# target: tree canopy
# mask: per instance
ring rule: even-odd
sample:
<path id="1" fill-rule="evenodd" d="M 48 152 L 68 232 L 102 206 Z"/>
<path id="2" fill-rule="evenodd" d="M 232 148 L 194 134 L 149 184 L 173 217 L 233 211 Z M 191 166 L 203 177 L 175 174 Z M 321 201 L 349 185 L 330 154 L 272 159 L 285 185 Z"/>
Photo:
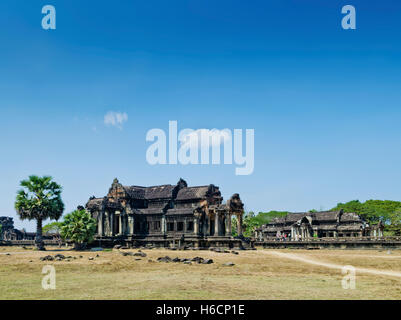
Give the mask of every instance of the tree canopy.
<path id="1" fill-rule="evenodd" d="M 96 229 L 96 222 L 87 211 L 83 209 L 79 209 L 72 212 L 66 215 L 61 225 L 61 235 L 63 239 L 69 239 L 73 241 L 76 249 L 80 249 L 84 248 L 86 244 L 92 242 L 93 240 Z"/>
<path id="2" fill-rule="evenodd" d="M 353 200 L 346 203 L 339 203 L 331 210 L 338 210 L 342 209 L 346 212 L 351 212 L 359 214 L 360 216 L 371 224 L 376 224 L 380 221 L 386 224 L 391 224 L 394 218 L 393 214 L 399 209 L 401 209 L 401 202 L 397 201 L 383 200 L 368 200 L 362 203 L 358 200 Z"/>
<path id="3" fill-rule="evenodd" d="M 53 222 L 48 224 L 43 227 L 43 231 L 44 233 L 55 234 L 60 234 L 61 230 L 62 222 Z"/>
<path id="4" fill-rule="evenodd" d="M 40 177 L 32 175 L 26 180 L 21 181 L 20 186 L 24 188 L 18 191 L 15 206 L 17 212 L 22 220 L 29 219 L 27 220 L 42 219 L 40 220 L 51 219 L 58 220 L 61 216 L 64 209 L 64 205 L 61 199 L 62 187 L 52 180 L 52 177 L 48 176 Z"/>
<path id="5" fill-rule="evenodd" d="M 61 186 L 54 182 L 50 176 L 40 177 L 33 175 L 26 180 L 19 182 L 22 189 L 18 191 L 15 203 L 15 208 L 22 221 L 26 219 L 37 221 L 36 245 L 39 250 L 44 250 L 42 235 L 42 221 L 48 219 L 58 220 L 61 216 L 64 210 L 64 204 L 61 198 L 61 194 L 62 190 Z"/>

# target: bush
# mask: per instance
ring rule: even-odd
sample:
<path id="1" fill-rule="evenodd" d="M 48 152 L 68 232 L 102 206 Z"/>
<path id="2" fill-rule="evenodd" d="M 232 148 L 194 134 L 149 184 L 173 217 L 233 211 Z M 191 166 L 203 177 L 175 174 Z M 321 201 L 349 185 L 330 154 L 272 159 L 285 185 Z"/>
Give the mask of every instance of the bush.
<path id="1" fill-rule="evenodd" d="M 96 221 L 90 215 L 86 210 L 75 210 L 69 214 L 64 217 L 64 220 L 61 225 L 61 235 L 63 239 L 68 239 L 74 241 L 74 247 L 77 251 L 85 248 L 87 243 L 92 243 L 96 229 Z"/>

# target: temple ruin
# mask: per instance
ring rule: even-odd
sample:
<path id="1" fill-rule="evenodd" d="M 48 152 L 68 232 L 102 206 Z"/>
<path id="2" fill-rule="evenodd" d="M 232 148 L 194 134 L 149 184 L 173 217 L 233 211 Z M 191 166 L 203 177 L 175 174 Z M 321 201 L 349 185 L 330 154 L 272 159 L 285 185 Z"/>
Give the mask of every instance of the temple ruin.
<path id="1" fill-rule="evenodd" d="M 244 206 L 238 194 L 234 194 L 225 204 L 218 186 L 212 185 L 188 187 L 186 182 L 181 178 L 175 186 L 171 184 L 147 187 L 139 186 L 124 186 L 115 178 L 106 196 L 102 198 L 91 197 L 87 203 L 86 208 L 97 222 L 96 239 L 102 245 L 112 242 L 120 242 L 135 246 L 142 245 L 151 245 L 163 247 L 182 246 L 204 247 L 221 246 L 235 247 L 242 246 L 242 222 L 244 210 Z M 231 223 L 233 215 L 239 222 L 237 226 L 238 238 L 232 238 Z"/>
<path id="2" fill-rule="evenodd" d="M 2 226 L 0 234 L 0 240 L 8 241 L 13 240 L 34 240 L 36 233 L 28 232 L 24 230 L 19 230 L 14 228 L 14 221 L 12 217 L 7 217 L 3 216 L 5 217 L 0 217 L 0 225 Z"/>
<path id="3" fill-rule="evenodd" d="M 332 211 L 300 213 L 290 213 L 283 217 L 274 218 L 271 222 L 255 230 L 255 238 L 259 241 L 275 239 L 287 239 L 293 241 L 311 240 L 315 238 L 338 238 L 379 237 L 383 237 L 383 225 L 380 221 L 378 225 L 370 226 L 358 215 L 354 213 L 347 213 L 342 210 L 337 211 Z"/>

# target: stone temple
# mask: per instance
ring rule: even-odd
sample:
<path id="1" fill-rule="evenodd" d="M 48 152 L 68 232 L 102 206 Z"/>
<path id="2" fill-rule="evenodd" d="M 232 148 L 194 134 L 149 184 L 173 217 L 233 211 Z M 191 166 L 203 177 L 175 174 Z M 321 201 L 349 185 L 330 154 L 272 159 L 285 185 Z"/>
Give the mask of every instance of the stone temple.
<path id="1" fill-rule="evenodd" d="M 18 230 L 14 228 L 14 221 L 12 217 L 7 217 L 3 216 L 5 217 L 0 217 L 0 225 L 2 226 L 0 234 L 0 240 L 6 240 L 4 241 L 15 240 L 32 240 L 35 238 L 36 234 L 37 233 L 27 232 L 24 230 Z"/>
<path id="2" fill-rule="evenodd" d="M 176 185 L 168 184 L 148 187 L 138 186 L 124 186 L 115 178 L 106 196 L 102 198 L 91 197 L 87 203 L 86 208 L 97 222 L 96 240 L 102 245 L 121 243 L 131 246 L 148 245 L 164 247 L 180 246 L 205 247 L 242 247 L 242 222 L 244 210 L 244 206 L 238 194 L 234 194 L 225 204 L 218 186 L 212 185 L 189 187 L 184 179 L 180 179 Z M 233 239 L 231 222 L 234 215 L 239 221 L 237 229 L 239 237 Z"/>
<path id="3" fill-rule="evenodd" d="M 255 238 L 260 241 L 267 240 L 274 238 L 285 238 L 293 241 L 310 240 L 314 238 L 329 238 L 374 237 L 383 237 L 383 231 L 384 225 L 380 223 L 374 226 L 370 226 L 358 215 L 354 213 L 347 213 L 340 210 L 338 211 L 306 212 L 296 213 L 290 213 L 283 217 L 274 218 L 271 222 L 255 230 Z"/>

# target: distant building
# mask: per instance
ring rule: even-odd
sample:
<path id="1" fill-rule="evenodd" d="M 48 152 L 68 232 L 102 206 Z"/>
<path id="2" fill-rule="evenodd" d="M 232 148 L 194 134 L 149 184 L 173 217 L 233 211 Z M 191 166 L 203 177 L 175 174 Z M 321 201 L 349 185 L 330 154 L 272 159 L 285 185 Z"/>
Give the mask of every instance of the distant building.
<path id="1" fill-rule="evenodd" d="M 358 215 L 354 213 L 348 213 L 341 211 L 332 211 L 305 213 L 290 213 L 283 217 L 275 218 L 269 223 L 255 230 L 255 238 L 258 240 L 267 240 L 270 238 L 287 238 L 294 241 L 303 240 L 314 238 L 345 237 L 361 237 L 366 236 L 383 237 L 383 225 L 380 223 L 374 226 L 370 226 Z"/>
<path id="2" fill-rule="evenodd" d="M 139 241 L 156 244 L 164 245 L 173 239 L 181 239 L 199 246 L 199 241 L 214 239 L 215 244 L 219 241 L 227 245 L 232 237 L 231 230 L 231 217 L 235 216 L 242 222 L 244 207 L 239 195 L 235 193 L 224 205 L 219 187 L 212 185 L 189 187 L 185 181 L 180 179 L 176 185 L 163 185 L 147 187 L 139 186 L 124 186 L 115 179 L 107 195 L 102 198 L 91 197 L 85 207 L 97 221 L 97 239 L 122 239 L 128 241 Z M 242 235 L 242 223 L 238 223 L 238 234 Z"/>
<path id="3" fill-rule="evenodd" d="M 25 232 L 25 230 L 18 230 L 14 228 L 14 222 L 12 217 L 0 217 L 0 225 L 2 225 L 2 230 L 0 234 L 0 240 L 34 240 L 36 235 L 36 233 Z"/>

